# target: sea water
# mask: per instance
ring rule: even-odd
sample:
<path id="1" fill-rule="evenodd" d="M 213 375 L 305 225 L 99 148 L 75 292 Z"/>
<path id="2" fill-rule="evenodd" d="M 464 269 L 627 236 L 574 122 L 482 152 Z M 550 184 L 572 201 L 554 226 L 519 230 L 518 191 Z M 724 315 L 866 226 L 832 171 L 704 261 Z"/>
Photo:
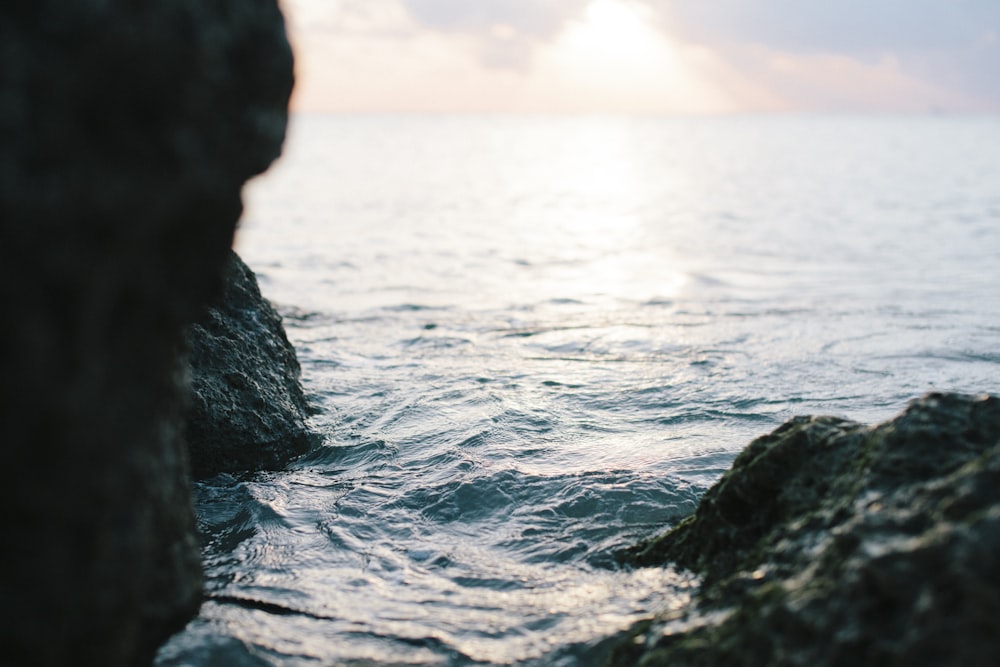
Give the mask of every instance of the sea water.
<path id="1" fill-rule="evenodd" d="M 286 155 L 250 187 L 237 247 L 280 312 L 303 367 L 303 383 L 318 413 L 311 422 L 324 444 L 286 471 L 236 478 L 224 475 L 195 485 L 209 595 L 200 616 L 161 651 L 157 665 L 588 664 L 598 657 L 597 642 L 646 615 L 685 604 L 696 580 L 672 569 L 615 569 L 614 552 L 685 517 L 748 441 L 797 414 L 832 414 L 871 423 L 888 418 L 925 391 L 1000 391 L 1000 118 L 933 116 L 765 116 L 697 118 L 298 115 L 293 119 Z"/>

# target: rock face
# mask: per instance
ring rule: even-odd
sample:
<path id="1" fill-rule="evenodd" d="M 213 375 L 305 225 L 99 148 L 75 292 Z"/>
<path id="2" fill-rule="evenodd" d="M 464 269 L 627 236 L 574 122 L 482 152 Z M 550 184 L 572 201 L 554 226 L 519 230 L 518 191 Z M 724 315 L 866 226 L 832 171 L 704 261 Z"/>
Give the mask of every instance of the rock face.
<path id="1" fill-rule="evenodd" d="M 608 664 L 685 665 L 1000 665 L 1000 398 L 934 394 L 914 402 L 898 418 L 874 428 L 834 418 L 797 418 L 752 443 L 704 498 L 695 514 L 663 536 L 628 551 L 622 559 L 637 565 L 676 564 L 702 574 L 703 582 L 696 608 L 641 623 L 617 648 Z"/>
<path id="2" fill-rule="evenodd" d="M 280 317 L 268 301 L 261 296 L 254 273 L 233 252 L 227 264 L 223 294 L 188 331 L 192 377 L 192 404 L 189 411 L 186 434 L 194 478 L 204 478 L 220 472 L 237 472 L 279 468 L 308 449 L 312 441 L 304 423 L 308 409 L 299 380 L 300 369 L 295 353 L 284 332 Z"/>
<path id="3" fill-rule="evenodd" d="M 1 662 L 11 665 L 149 665 L 157 646 L 196 612 L 200 602 L 200 566 L 182 438 L 186 373 L 180 363 L 183 331 L 218 290 L 241 205 L 241 185 L 280 154 L 292 81 L 291 54 L 275 0 L 58 0 L 4 3 L 0 9 L 0 300 L 4 321 L 0 331 L 3 378 L 0 388 L 0 420 L 7 477 L 0 492 L 5 515 L 0 594 L 6 612 L 0 628 Z"/>

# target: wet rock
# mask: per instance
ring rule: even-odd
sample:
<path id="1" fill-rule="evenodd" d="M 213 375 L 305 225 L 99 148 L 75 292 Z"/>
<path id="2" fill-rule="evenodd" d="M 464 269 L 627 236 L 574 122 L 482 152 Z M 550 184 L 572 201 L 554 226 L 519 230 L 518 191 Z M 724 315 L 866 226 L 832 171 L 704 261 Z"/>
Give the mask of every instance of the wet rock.
<path id="1" fill-rule="evenodd" d="M 292 77 L 291 54 L 275 0 L 146 0 L 41 0 L 0 5 L 0 342 L 0 421 L 7 478 L 0 488 L 0 504 L 5 512 L 0 593 L 5 612 L 0 634 L 4 665 L 149 665 L 158 645 L 197 611 L 201 596 L 201 572 L 183 440 L 186 371 L 180 360 L 184 329 L 216 294 L 241 208 L 241 185 L 278 156 L 284 136 Z"/>
<path id="2" fill-rule="evenodd" d="M 648 620 L 619 641 L 608 664 L 629 665 L 995 665 L 1000 659 L 1000 398 L 934 394 L 915 401 L 897 419 L 873 428 L 834 418 L 797 418 L 750 444 L 720 481 L 707 492 L 695 514 L 664 535 L 622 554 L 622 560 L 636 565 L 675 564 L 702 574 L 703 584 L 694 608 Z"/>
<path id="3" fill-rule="evenodd" d="M 226 266 L 223 294 L 188 331 L 192 378 L 192 397 L 186 431 L 193 476 L 203 478 L 222 472 L 230 473 L 281 468 L 311 446 L 312 438 L 305 425 L 308 408 L 299 379 L 300 369 L 295 353 L 287 338 L 279 315 L 268 301 L 261 296 L 255 275 L 233 252 Z"/>

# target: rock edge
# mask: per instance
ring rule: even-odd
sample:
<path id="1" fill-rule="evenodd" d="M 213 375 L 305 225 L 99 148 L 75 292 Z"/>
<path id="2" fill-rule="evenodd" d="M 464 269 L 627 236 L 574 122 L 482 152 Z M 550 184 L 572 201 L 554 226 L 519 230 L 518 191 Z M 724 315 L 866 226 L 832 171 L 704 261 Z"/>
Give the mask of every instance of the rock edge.
<path id="1" fill-rule="evenodd" d="M 309 409 L 300 381 L 300 367 L 294 349 L 288 340 L 279 314 L 261 294 L 254 272 L 233 251 L 225 267 L 223 294 L 187 332 L 192 379 L 191 404 L 188 411 L 185 435 L 189 448 L 192 475 L 197 480 L 222 472 L 235 473 L 280 469 L 309 449 L 316 440 L 305 425 Z"/>

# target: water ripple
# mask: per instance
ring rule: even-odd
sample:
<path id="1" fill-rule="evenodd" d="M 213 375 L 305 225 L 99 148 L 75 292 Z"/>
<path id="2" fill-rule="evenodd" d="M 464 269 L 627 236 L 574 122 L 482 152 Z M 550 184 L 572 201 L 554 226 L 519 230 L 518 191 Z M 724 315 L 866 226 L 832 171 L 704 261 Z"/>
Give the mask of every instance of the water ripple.
<path id="1" fill-rule="evenodd" d="M 681 520 L 747 442 L 796 414 L 832 414 L 869 422 L 885 419 L 924 391 L 997 391 L 1000 307 L 996 183 L 1000 181 L 999 127 L 993 120 L 916 118 L 649 119 L 317 118 L 302 120 L 310 134 L 294 136 L 282 168 L 252 186 L 240 250 L 251 266 L 264 270 L 262 289 L 279 304 L 318 412 L 309 421 L 326 443 L 283 473 L 206 480 L 195 488 L 210 599 L 197 619 L 161 652 L 157 667 L 210 664 L 249 666 L 513 664 L 570 667 L 600 657 L 598 641 L 663 606 L 684 605 L 694 582 L 673 570 L 616 571 L 608 554 Z"/>

